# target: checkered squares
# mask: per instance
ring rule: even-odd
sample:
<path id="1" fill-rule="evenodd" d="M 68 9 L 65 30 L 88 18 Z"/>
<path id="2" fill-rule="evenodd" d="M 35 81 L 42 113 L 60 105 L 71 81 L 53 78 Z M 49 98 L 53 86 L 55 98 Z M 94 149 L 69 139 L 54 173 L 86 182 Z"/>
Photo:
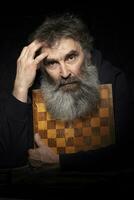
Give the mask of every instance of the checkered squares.
<path id="1" fill-rule="evenodd" d="M 51 148 L 52 148 L 54 152 L 58 154 L 61 153 L 74 153 L 80 151 L 86 151 L 92 149 L 96 149 L 105 146 L 109 145 L 115 142 L 114 120 L 113 109 L 112 87 L 111 84 L 100 85 L 100 102 L 99 107 L 97 113 L 92 114 L 92 116 L 86 116 L 83 118 L 77 119 L 71 122 L 65 122 L 60 120 L 56 120 L 48 113 L 42 97 L 41 89 L 33 90 L 33 109 L 34 133 L 38 132 L 41 137 L 43 142 Z"/>

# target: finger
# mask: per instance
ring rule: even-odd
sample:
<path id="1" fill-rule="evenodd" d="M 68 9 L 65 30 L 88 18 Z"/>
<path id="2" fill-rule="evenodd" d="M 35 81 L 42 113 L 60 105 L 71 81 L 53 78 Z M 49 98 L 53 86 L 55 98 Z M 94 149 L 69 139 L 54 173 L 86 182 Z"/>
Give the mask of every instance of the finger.
<path id="1" fill-rule="evenodd" d="M 38 44 L 42 43 L 36 40 L 34 40 L 34 41 L 27 45 L 28 49 L 31 49 Z"/>
<path id="2" fill-rule="evenodd" d="M 38 64 L 38 69 L 39 67 L 38 63 L 39 64 L 46 56 L 47 58 L 47 53 L 44 53 L 40 54 L 40 55 L 36 57 L 34 61 L 37 66 Z"/>
<path id="3" fill-rule="evenodd" d="M 19 59 L 20 59 L 25 56 L 30 56 L 27 54 L 32 53 L 30 54 L 34 55 L 34 52 L 33 52 L 35 48 L 35 52 L 37 48 L 38 49 L 39 48 L 44 44 L 36 40 L 34 41 L 27 46 L 24 47 L 19 57 Z"/>
<path id="4" fill-rule="evenodd" d="M 28 47 L 32 47 L 39 43 L 42 43 L 37 40 L 35 40 L 31 42 L 28 46 Z"/>
<path id="5" fill-rule="evenodd" d="M 42 161 L 39 160 L 29 159 L 29 164 L 30 162 L 31 166 L 36 167 L 41 167 L 43 165 Z"/>
<path id="6" fill-rule="evenodd" d="M 21 53 L 18 59 L 22 58 L 26 53 L 27 49 L 27 46 L 25 46 L 21 52 Z"/>
<path id="7" fill-rule="evenodd" d="M 30 157 L 36 153 L 36 149 L 30 149 L 29 148 L 28 153 Z"/>
<path id="8" fill-rule="evenodd" d="M 36 143 L 39 147 L 44 146 L 44 145 L 39 134 L 37 132 L 34 136 L 34 139 Z"/>
<path id="9" fill-rule="evenodd" d="M 34 59 L 34 57 L 36 53 L 43 45 L 43 43 L 39 42 L 41 43 L 37 42 L 39 43 L 34 43 L 33 45 L 29 46 L 27 50 L 27 54 L 24 54 L 28 57 L 26 58 L 33 59 Z"/>
<path id="10" fill-rule="evenodd" d="M 29 159 L 40 160 L 40 156 L 38 150 L 39 149 L 30 149 L 29 151 L 28 149 Z"/>
<path id="11" fill-rule="evenodd" d="M 29 149 L 28 152 L 29 155 L 31 155 L 37 150 L 35 149 Z"/>

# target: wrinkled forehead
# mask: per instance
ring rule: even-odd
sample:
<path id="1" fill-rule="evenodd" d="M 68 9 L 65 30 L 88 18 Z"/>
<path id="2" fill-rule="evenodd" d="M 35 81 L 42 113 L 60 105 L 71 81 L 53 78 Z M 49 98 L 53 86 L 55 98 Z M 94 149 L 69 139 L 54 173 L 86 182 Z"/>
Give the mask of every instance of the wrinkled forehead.
<path id="1" fill-rule="evenodd" d="M 64 39 L 66 38 L 59 40 L 54 43 L 55 44 L 50 47 L 47 47 L 45 44 L 43 48 L 42 47 L 42 52 L 46 52 L 47 53 L 49 58 L 52 58 L 59 59 L 60 56 L 64 56 L 69 53 L 69 52 L 73 50 L 73 51 L 77 51 L 78 53 L 82 52 L 82 47 L 81 49 L 80 43 L 72 39 Z"/>

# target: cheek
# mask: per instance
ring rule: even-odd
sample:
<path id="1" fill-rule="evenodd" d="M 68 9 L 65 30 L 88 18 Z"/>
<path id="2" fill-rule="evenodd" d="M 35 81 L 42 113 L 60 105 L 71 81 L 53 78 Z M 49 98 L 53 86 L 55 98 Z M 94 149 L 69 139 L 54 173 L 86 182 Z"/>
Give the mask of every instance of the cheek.
<path id="1" fill-rule="evenodd" d="M 46 69 L 46 70 L 48 74 L 53 80 L 57 81 L 59 78 L 59 72 L 56 70 L 50 70 Z"/>
<path id="2" fill-rule="evenodd" d="M 72 73 L 77 76 L 79 76 L 81 73 L 84 61 L 84 55 L 82 55 L 78 61 L 78 62 L 73 65 L 72 68 Z"/>
<path id="3" fill-rule="evenodd" d="M 81 65 L 78 64 L 78 65 L 73 66 L 71 70 L 72 74 L 76 75 L 76 76 L 80 75 L 81 71 Z"/>

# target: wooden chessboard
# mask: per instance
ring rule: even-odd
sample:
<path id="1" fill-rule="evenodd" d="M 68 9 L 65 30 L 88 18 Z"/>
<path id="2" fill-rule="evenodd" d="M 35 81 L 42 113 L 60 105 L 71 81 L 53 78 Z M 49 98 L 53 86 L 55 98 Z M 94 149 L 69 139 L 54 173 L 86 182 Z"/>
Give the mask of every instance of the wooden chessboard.
<path id="1" fill-rule="evenodd" d="M 97 112 L 91 116 L 87 116 L 83 118 L 77 119 L 72 122 L 65 122 L 60 120 L 56 120 L 48 113 L 42 97 L 41 90 L 39 89 L 33 90 L 33 119 L 34 125 L 33 123 L 35 133 L 39 133 L 44 143 L 54 150 L 54 152 L 58 154 L 61 153 L 74 153 L 80 151 L 86 151 L 92 149 L 96 149 L 105 146 L 109 145 L 115 142 L 114 118 L 113 107 L 112 87 L 111 84 L 100 85 L 100 103 L 99 108 Z"/>

